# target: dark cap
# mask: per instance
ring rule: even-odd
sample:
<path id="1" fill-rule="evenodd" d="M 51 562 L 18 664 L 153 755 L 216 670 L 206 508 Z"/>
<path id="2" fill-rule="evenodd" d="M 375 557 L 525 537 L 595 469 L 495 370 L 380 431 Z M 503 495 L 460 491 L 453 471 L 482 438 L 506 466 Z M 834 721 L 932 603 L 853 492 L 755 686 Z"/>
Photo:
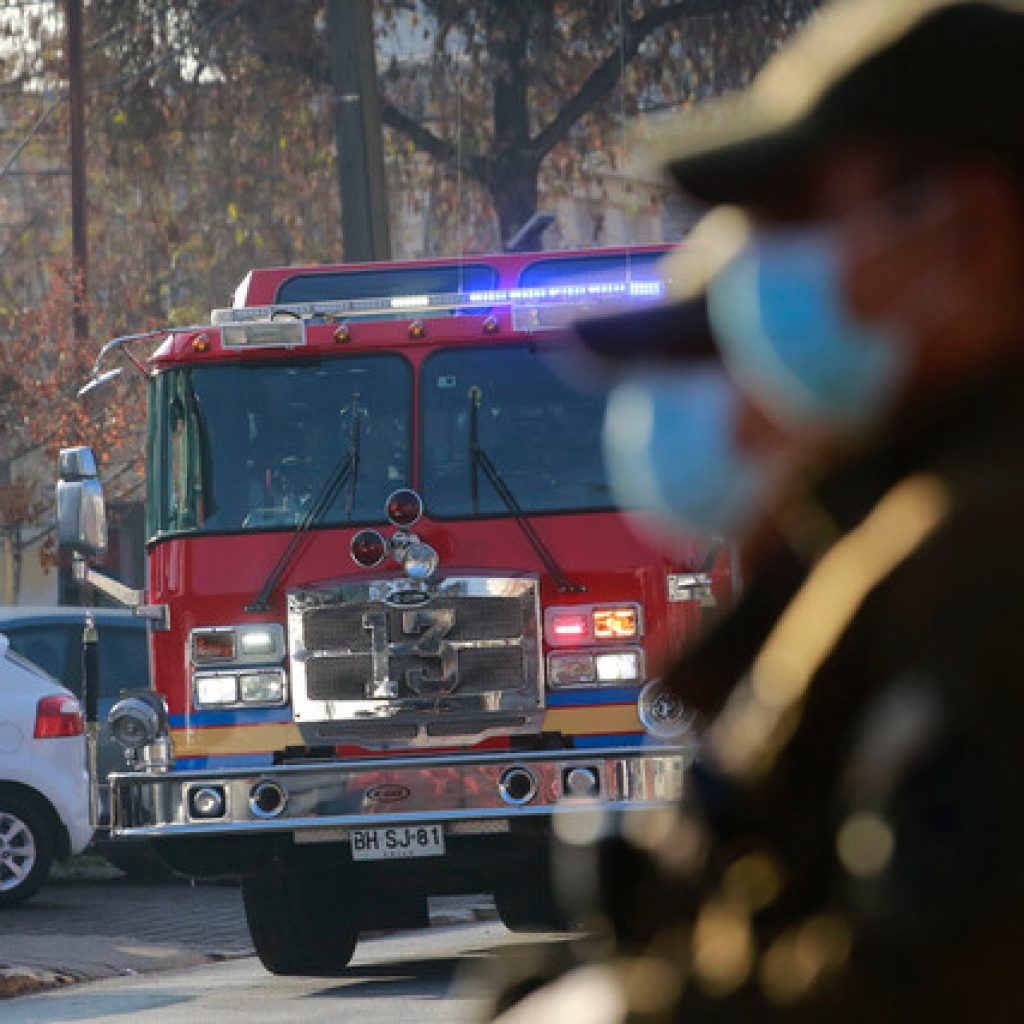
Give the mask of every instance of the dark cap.
<path id="1" fill-rule="evenodd" d="M 718 358 L 711 331 L 705 299 L 701 296 L 579 321 L 574 326 L 575 333 L 589 351 L 600 359 L 616 361 L 626 359 L 643 362 L 705 360 Z"/>
<path id="2" fill-rule="evenodd" d="M 709 319 L 706 297 L 706 284 L 747 241 L 750 221 L 737 208 L 723 207 L 708 213 L 685 240 L 658 263 L 655 274 L 665 285 L 665 299 L 657 304 L 644 304 L 632 309 L 582 320 L 574 323 L 574 333 L 590 353 L 602 360 L 604 370 L 614 372 L 616 363 L 623 360 L 654 363 L 717 360 L 719 356 Z"/>
<path id="3" fill-rule="evenodd" d="M 805 158 L 838 141 L 867 137 L 905 148 L 990 154 L 1024 175 L 1024 4 L 1010 0 L 840 0 L 819 15 L 768 63 L 749 89 L 735 97 L 708 104 L 673 133 L 668 170 L 688 194 L 709 204 L 755 200 L 766 184 L 776 185 Z"/>

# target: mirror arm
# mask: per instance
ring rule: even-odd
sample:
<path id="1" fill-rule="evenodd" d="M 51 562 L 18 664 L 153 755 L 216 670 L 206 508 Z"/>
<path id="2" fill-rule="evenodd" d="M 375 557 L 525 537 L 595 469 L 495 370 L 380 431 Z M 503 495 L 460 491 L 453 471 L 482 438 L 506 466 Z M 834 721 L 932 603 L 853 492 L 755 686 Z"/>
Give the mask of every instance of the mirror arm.
<path id="1" fill-rule="evenodd" d="M 153 629 L 162 630 L 169 629 L 169 611 L 166 605 L 152 605 L 144 603 L 145 591 L 131 588 L 117 580 L 90 567 L 85 558 L 76 554 L 73 558 L 73 576 L 76 581 L 86 583 L 125 607 L 131 608 L 135 616 L 153 622 Z"/>

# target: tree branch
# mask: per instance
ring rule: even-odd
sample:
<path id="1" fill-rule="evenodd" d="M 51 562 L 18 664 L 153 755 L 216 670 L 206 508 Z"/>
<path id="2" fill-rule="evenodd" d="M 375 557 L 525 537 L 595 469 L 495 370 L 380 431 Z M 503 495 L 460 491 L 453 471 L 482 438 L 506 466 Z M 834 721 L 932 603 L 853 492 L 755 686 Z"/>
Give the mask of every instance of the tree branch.
<path id="1" fill-rule="evenodd" d="M 530 142 L 530 150 L 539 162 L 565 136 L 571 127 L 613 89 L 620 76 L 623 66 L 635 57 L 643 40 L 668 23 L 683 17 L 692 17 L 731 12 L 741 7 L 743 0 L 680 0 L 654 9 L 637 19 L 625 22 L 622 42 L 595 69 L 575 94 L 563 105 L 555 116 Z"/>
<path id="2" fill-rule="evenodd" d="M 381 117 L 384 123 L 407 136 L 416 147 L 429 155 L 440 163 L 454 167 L 459 163 L 456 147 L 451 143 L 437 136 L 418 121 L 387 101 L 382 101 L 381 110 Z M 488 169 L 488 161 L 480 157 L 463 155 L 461 159 L 461 170 L 481 183 L 486 183 Z"/>

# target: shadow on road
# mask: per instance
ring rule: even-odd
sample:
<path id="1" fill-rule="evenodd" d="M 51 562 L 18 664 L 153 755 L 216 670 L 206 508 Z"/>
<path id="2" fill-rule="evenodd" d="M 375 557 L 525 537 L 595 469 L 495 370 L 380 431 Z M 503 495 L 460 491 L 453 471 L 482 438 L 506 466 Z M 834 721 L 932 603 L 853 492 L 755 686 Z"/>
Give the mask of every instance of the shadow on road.
<path id="1" fill-rule="evenodd" d="M 309 994 L 308 998 L 361 999 L 414 993 L 418 998 L 441 999 L 449 997 L 453 987 L 484 993 L 496 993 L 516 984 L 521 979 L 535 977 L 538 970 L 557 962 L 567 966 L 574 961 L 573 942 L 563 936 L 511 945 L 503 944 L 466 950 L 456 957 L 446 956 L 401 959 L 388 963 L 355 964 L 331 986 Z"/>

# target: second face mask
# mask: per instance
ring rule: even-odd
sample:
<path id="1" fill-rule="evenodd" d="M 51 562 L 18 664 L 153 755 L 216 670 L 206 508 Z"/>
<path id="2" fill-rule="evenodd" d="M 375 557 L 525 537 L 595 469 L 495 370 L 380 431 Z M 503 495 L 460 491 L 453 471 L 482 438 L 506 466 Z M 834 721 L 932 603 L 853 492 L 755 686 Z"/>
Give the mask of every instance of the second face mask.
<path id="1" fill-rule="evenodd" d="M 750 526 L 760 513 L 770 492 L 773 475 L 768 464 L 740 450 L 736 440 L 738 397 L 732 384 L 719 369 L 693 370 L 636 376 L 619 385 L 610 396 L 604 427 L 604 452 L 610 480 L 618 502 L 624 508 L 652 512 L 674 528 L 695 528 L 713 534 L 735 535 Z"/>

